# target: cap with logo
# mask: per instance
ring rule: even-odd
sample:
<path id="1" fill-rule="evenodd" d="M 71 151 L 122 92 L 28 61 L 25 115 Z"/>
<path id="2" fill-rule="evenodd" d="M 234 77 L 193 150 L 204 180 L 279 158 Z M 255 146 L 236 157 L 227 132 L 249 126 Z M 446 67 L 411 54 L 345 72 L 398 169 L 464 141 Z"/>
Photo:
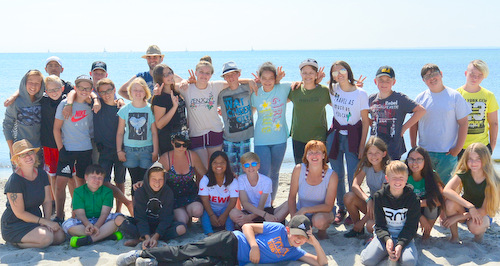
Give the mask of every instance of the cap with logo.
<path id="1" fill-rule="evenodd" d="M 106 63 L 105 63 L 102 61 L 96 61 L 92 63 L 91 71 L 93 71 L 98 69 L 105 70 L 103 71 L 107 72 L 107 67 Z"/>
<path id="2" fill-rule="evenodd" d="M 377 70 L 376 77 L 387 76 L 391 78 L 395 78 L 395 73 L 392 67 L 388 66 L 382 66 Z"/>
<path id="3" fill-rule="evenodd" d="M 307 216 L 303 215 L 297 215 L 292 218 L 288 224 L 288 226 L 290 229 L 290 234 L 293 235 L 301 235 L 306 237 L 309 238 L 308 234 L 307 233 L 311 228 L 311 222 Z"/>

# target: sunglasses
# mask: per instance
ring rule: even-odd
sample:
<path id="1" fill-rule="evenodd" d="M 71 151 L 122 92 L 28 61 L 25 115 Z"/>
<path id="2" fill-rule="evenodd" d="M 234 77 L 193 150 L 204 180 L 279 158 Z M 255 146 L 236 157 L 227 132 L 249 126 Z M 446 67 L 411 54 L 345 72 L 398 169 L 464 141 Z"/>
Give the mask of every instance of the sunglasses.
<path id="1" fill-rule="evenodd" d="M 251 163 L 247 163 L 243 164 L 244 168 L 249 168 L 250 166 L 255 167 L 259 164 L 257 162 L 253 162 Z"/>
<path id="2" fill-rule="evenodd" d="M 176 142 L 174 144 L 175 148 L 180 148 L 181 146 L 187 148 L 188 148 L 189 144 L 188 143 L 184 143 Z"/>
<path id="3" fill-rule="evenodd" d="M 332 76 L 335 77 L 339 75 L 340 74 L 344 75 L 347 74 L 347 70 L 344 68 L 342 69 L 341 69 L 338 71 L 336 71 L 332 72 Z"/>

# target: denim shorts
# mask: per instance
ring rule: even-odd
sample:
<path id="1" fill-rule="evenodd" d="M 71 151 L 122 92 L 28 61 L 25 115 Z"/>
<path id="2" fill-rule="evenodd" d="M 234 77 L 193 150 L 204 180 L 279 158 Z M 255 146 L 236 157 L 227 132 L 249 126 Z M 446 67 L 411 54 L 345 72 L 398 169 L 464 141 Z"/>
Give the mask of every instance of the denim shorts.
<path id="1" fill-rule="evenodd" d="M 144 169 L 148 169 L 152 164 L 152 158 L 153 146 L 137 147 L 132 147 L 124 146 L 124 149 L 123 149 L 126 154 L 126 161 L 124 162 L 124 166 L 128 168 L 134 168 L 139 167 Z"/>

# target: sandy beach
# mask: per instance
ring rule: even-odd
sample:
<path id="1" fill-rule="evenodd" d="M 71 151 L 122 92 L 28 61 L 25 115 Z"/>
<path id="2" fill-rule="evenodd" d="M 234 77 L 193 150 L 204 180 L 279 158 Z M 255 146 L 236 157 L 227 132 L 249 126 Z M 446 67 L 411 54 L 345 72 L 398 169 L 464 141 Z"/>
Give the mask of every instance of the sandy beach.
<path id="1" fill-rule="evenodd" d="M 438 225 L 434 226 L 430 241 L 423 243 L 420 238 L 421 234 L 420 230 L 415 240 L 419 253 L 419 265 L 500 265 L 500 217 L 498 213 L 494 218 L 491 227 L 486 233 L 482 244 L 478 244 L 472 241 L 473 236 L 463 225 L 459 225 L 459 234 L 463 244 L 449 244 L 448 239 L 450 234 L 448 229 Z M 58 246 L 54 246 L 44 249 L 19 249 L 0 239 L 0 263 L 11 265 L 114 265 L 118 255 L 133 249 L 123 245 L 124 240 L 118 241 L 104 241 L 88 246 L 77 248 L 69 247 L 69 240 Z M 343 234 L 353 227 L 341 225 L 337 226 L 331 225 L 327 231 L 329 239 L 319 241 L 327 255 L 329 261 L 328 265 L 361 265 L 360 254 L 364 246 L 365 239 L 369 238 L 368 233 L 362 238 L 344 238 Z M 204 238 L 200 224 L 196 223 L 189 228 L 187 234 L 168 242 L 169 245 L 180 245 Z M 281 174 L 279 192 L 275 203 L 279 204 L 287 199 L 290 179 L 290 174 Z M 5 210 L 6 196 L 2 195 L 0 199 L 0 214 Z M 66 203 L 66 217 L 70 217 L 70 198 L 68 192 L 68 199 Z M 299 262 L 280 263 L 279 265 L 306 265 Z M 2 192 L 7 179 L 3 177 L 0 181 L 0 188 Z M 307 251 L 314 253 L 313 247 L 307 244 L 302 247 Z M 124 206 L 121 210 L 128 214 Z M 160 245 L 167 244 L 160 241 Z"/>

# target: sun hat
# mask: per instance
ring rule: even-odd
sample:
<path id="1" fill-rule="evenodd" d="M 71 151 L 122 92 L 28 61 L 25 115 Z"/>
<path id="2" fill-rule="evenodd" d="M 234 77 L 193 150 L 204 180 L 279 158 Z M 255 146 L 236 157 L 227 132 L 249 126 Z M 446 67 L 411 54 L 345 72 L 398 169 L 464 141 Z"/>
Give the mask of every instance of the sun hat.
<path id="1" fill-rule="evenodd" d="M 27 140 L 25 138 L 14 143 L 12 147 L 13 154 L 11 158 L 11 161 L 16 161 L 17 157 L 23 154 L 33 150 L 36 154 L 38 152 L 40 148 L 34 148 L 32 144 Z"/>
<path id="2" fill-rule="evenodd" d="M 307 233 L 311 228 L 311 222 L 307 216 L 303 215 L 295 215 L 290 221 L 288 225 L 290 229 L 290 234 L 293 235 L 301 235 L 306 237 L 309 238 L 309 237 Z"/>
<path id="3" fill-rule="evenodd" d="M 223 64 L 222 74 L 221 77 L 224 77 L 224 75 L 229 73 L 234 72 L 236 71 L 241 72 L 241 69 L 238 69 L 236 64 L 232 61 L 230 61 L 228 62 Z"/>
<path id="4" fill-rule="evenodd" d="M 150 45 L 147 50 L 145 55 L 142 56 L 142 58 L 147 59 L 147 57 L 152 56 L 161 56 L 163 59 L 164 55 L 161 52 L 160 48 L 156 45 Z"/>

